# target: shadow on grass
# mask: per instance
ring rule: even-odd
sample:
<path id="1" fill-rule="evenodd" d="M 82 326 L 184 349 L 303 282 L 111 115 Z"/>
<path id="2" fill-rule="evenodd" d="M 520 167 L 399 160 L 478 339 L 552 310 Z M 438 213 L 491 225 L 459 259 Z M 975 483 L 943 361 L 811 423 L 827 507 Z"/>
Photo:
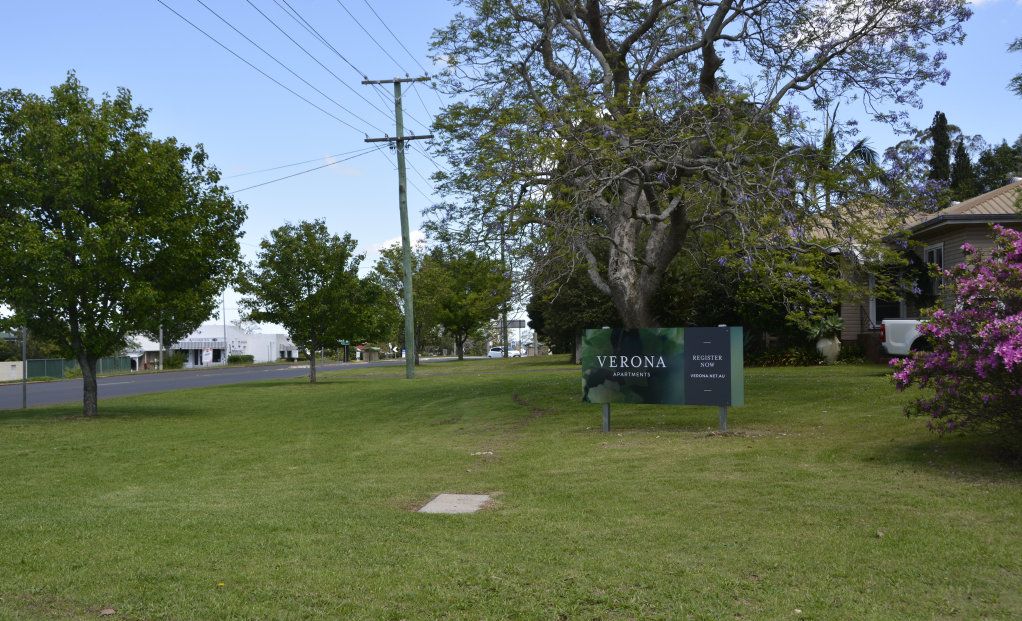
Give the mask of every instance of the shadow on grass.
<path id="1" fill-rule="evenodd" d="M 1022 482 L 1022 446 L 1018 440 L 991 433 L 976 433 L 969 435 L 934 436 L 920 441 L 900 443 L 894 442 L 879 448 L 867 458 L 871 461 L 894 464 L 909 464 L 934 471 L 955 478 L 966 476 L 1002 480 L 1012 480 Z"/>
<path id="2" fill-rule="evenodd" d="M 0 426 L 45 423 L 61 423 L 84 424 L 106 421 L 124 421 L 172 417 L 179 418 L 200 416 L 204 414 L 197 409 L 183 405 L 171 404 L 150 405 L 104 404 L 101 400 L 97 417 L 86 417 L 82 415 L 82 406 L 77 404 L 34 408 L 26 410 L 0 410 Z"/>

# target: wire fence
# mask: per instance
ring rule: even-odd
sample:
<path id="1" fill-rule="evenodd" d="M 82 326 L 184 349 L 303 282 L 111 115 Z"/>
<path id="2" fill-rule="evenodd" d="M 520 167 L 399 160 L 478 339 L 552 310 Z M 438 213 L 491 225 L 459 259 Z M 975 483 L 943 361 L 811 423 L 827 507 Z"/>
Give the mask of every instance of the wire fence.
<path id="1" fill-rule="evenodd" d="M 77 361 L 65 359 L 29 359 L 28 364 L 28 370 L 27 375 L 29 379 L 46 377 L 52 378 L 76 377 L 82 375 Z M 99 374 L 131 371 L 131 360 L 129 356 L 100 358 L 97 362 L 97 373 Z"/>

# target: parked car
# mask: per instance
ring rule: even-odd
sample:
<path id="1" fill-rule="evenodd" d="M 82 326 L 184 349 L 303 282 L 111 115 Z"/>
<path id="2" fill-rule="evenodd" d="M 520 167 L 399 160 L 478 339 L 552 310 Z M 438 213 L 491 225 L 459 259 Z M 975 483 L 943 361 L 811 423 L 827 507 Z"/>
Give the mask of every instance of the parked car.
<path id="1" fill-rule="evenodd" d="M 488 358 L 500 358 L 504 357 L 505 348 L 500 346 L 495 346 L 490 348 L 487 354 Z M 519 350 L 510 350 L 507 357 L 521 357 L 523 353 Z"/>
<path id="2" fill-rule="evenodd" d="M 923 350 L 930 351 L 930 344 L 926 338 L 921 336 L 919 332 L 920 320 L 906 319 L 884 319 L 880 330 L 882 347 L 889 356 L 908 356 L 912 351 Z"/>

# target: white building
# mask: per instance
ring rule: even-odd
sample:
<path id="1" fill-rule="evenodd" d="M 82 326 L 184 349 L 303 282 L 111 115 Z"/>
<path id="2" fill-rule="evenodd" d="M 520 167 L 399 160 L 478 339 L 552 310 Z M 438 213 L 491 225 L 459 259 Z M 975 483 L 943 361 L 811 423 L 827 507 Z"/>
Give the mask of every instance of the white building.
<path id="1" fill-rule="evenodd" d="M 254 362 L 273 362 L 280 359 L 295 359 L 298 355 L 298 349 L 286 334 L 274 334 L 250 333 L 232 325 L 214 324 L 205 324 L 181 340 L 169 345 L 170 354 L 181 352 L 186 355 L 185 368 L 203 366 L 221 366 L 226 364 L 228 355 L 251 355 Z M 136 350 L 125 352 L 134 359 L 135 368 L 152 368 L 158 361 L 159 344 L 143 337 L 131 339 L 139 346 Z"/>

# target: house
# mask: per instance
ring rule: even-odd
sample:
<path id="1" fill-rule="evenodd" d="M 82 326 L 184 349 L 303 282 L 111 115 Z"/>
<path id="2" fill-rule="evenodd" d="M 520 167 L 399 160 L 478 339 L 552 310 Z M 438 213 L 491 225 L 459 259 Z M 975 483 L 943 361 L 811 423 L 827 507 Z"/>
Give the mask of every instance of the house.
<path id="1" fill-rule="evenodd" d="M 904 225 L 917 252 L 918 259 L 927 265 L 936 265 L 941 269 L 948 269 L 966 260 L 961 246 L 967 242 L 981 252 L 989 251 L 993 245 L 993 224 L 1022 228 L 1022 214 L 1018 201 L 1022 201 L 1022 178 L 1014 178 L 1006 185 L 987 193 L 954 204 L 937 212 L 910 217 Z M 842 341 L 857 341 L 863 345 L 868 354 L 878 342 L 878 329 L 884 319 L 918 318 L 920 309 L 906 299 L 884 299 L 871 296 L 865 299 L 842 302 L 840 310 L 843 326 L 841 337 Z"/>
<path id="2" fill-rule="evenodd" d="M 293 359 L 298 357 L 298 349 L 286 334 L 266 334 L 249 332 L 233 325 L 213 324 L 204 324 L 183 339 L 171 344 L 167 348 L 171 354 L 181 353 L 185 355 L 185 368 L 203 366 L 218 366 L 225 365 L 229 355 L 251 355 L 254 362 L 271 362 L 281 359 Z M 159 344 L 143 337 L 132 338 L 136 346 L 126 353 L 133 358 L 133 370 L 152 368 L 158 366 Z"/>

